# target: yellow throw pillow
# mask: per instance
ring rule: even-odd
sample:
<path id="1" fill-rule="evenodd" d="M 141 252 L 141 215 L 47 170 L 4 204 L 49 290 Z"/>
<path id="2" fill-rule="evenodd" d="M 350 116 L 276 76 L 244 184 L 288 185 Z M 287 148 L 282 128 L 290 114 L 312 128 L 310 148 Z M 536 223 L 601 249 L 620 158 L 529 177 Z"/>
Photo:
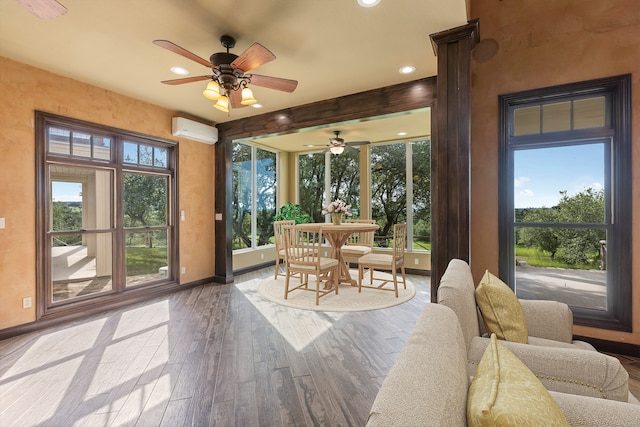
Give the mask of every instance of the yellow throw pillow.
<path id="1" fill-rule="evenodd" d="M 475 296 L 476 302 L 480 309 L 488 333 L 496 333 L 498 339 L 528 344 L 528 327 L 524 311 L 514 292 L 503 282 L 487 270 L 484 275 L 475 291 Z"/>
<path id="2" fill-rule="evenodd" d="M 569 426 L 568 422 L 551 396 L 542 384 L 529 369 L 492 334 L 490 343 L 484 353 L 468 391 L 467 408 L 467 423 L 469 427 L 499 426 Z"/>

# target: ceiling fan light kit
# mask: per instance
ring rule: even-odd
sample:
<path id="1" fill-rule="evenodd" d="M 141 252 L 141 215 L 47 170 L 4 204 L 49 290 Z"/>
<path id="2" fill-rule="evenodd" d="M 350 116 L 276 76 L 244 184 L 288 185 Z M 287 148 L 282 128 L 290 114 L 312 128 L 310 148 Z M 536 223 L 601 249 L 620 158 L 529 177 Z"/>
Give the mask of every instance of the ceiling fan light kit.
<path id="1" fill-rule="evenodd" d="M 340 146 L 331 146 L 330 148 L 330 152 L 333 154 L 337 155 L 342 153 L 344 151 L 344 147 Z"/>
<path id="2" fill-rule="evenodd" d="M 291 93 L 297 86 L 298 82 L 294 80 L 245 73 L 275 59 L 275 55 L 259 43 L 254 43 L 239 56 L 228 51 L 235 46 L 236 41 L 232 36 L 224 35 L 219 39 L 226 52 L 213 53 L 208 61 L 167 40 L 156 40 L 152 43 L 211 68 L 213 75 L 192 77 L 162 81 L 162 83 L 172 85 L 187 83 L 204 80 L 210 80 L 203 92 L 203 96 L 211 100 L 217 101 L 214 107 L 223 112 L 229 112 L 229 107 L 238 108 L 256 104 L 257 100 L 249 86 L 250 84 Z"/>

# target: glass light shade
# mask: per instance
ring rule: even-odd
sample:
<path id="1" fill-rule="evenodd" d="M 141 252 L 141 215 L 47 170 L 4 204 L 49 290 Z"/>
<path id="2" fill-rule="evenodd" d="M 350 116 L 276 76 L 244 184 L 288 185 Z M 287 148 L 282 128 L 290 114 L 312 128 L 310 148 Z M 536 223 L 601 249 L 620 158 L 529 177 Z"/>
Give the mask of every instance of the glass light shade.
<path id="1" fill-rule="evenodd" d="M 257 101 L 254 97 L 254 96 L 250 88 L 246 87 L 242 89 L 242 95 L 241 104 L 244 105 L 251 105 L 256 103 Z"/>
<path id="2" fill-rule="evenodd" d="M 215 108 L 223 112 L 229 112 L 229 101 L 227 96 L 223 95 L 222 94 L 215 105 L 214 103 L 214 108 Z"/>
<path id="3" fill-rule="evenodd" d="M 214 82 L 213 80 L 208 83 L 206 88 L 203 92 L 203 95 L 207 98 L 214 101 L 220 99 L 221 95 L 220 92 L 220 88 L 219 84 L 215 81 Z"/>
<path id="4" fill-rule="evenodd" d="M 340 146 L 331 146 L 330 149 L 331 153 L 336 154 L 340 154 L 344 151 L 344 147 Z"/>

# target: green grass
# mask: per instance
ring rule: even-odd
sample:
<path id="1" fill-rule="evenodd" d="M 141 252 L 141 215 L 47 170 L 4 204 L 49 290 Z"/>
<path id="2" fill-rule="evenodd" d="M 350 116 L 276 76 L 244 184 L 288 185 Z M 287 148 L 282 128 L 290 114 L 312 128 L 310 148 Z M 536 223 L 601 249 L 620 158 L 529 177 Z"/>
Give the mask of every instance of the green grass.
<path id="1" fill-rule="evenodd" d="M 556 259 L 552 259 L 550 253 L 539 249 L 530 247 L 516 246 L 516 259 L 518 260 L 527 262 L 530 266 L 539 267 L 568 268 L 566 269 L 581 269 L 588 270 L 598 268 L 591 265 L 582 264 L 576 265 L 564 263 Z"/>
<path id="2" fill-rule="evenodd" d="M 168 264 L 167 257 L 168 252 L 166 247 L 155 247 L 151 248 L 141 247 L 126 247 L 126 262 L 127 276 L 133 276 L 158 273 L 159 268 Z"/>

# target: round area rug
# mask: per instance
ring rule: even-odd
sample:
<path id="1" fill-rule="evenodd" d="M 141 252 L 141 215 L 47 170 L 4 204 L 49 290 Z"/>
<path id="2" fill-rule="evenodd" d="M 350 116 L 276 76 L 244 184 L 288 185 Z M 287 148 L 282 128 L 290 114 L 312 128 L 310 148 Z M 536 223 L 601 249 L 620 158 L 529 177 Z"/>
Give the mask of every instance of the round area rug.
<path id="1" fill-rule="evenodd" d="M 404 289 L 400 282 L 398 297 L 397 299 L 393 292 L 363 288 L 361 293 L 357 292 L 359 288 L 345 284 L 340 285 L 338 296 L 333 293 L 320 298 L 319 306 L 315 304 L 315 292 L 300 290 L 292 291 L 285 301 L 284 296 L 285 277 L 279 277 L 277 281 L 272 278 L 263 280 L 258 287 L 259 294 L 264 298 L 281 305 L 293 308 L 316 311 L 330 311 L 341 312 L 375 310 L 395 306 L 408 301 L 415 296 L 416 290 L 411 282 L 407 280 L 407 289 Z M 296 279 L 291 279 L 290 287 L 294 287 L 300 282 Z M 310 287 L 315 289 L 315 282 L 310 278 Z M 392 284 L 385 286 L 392 288 Z"/>

